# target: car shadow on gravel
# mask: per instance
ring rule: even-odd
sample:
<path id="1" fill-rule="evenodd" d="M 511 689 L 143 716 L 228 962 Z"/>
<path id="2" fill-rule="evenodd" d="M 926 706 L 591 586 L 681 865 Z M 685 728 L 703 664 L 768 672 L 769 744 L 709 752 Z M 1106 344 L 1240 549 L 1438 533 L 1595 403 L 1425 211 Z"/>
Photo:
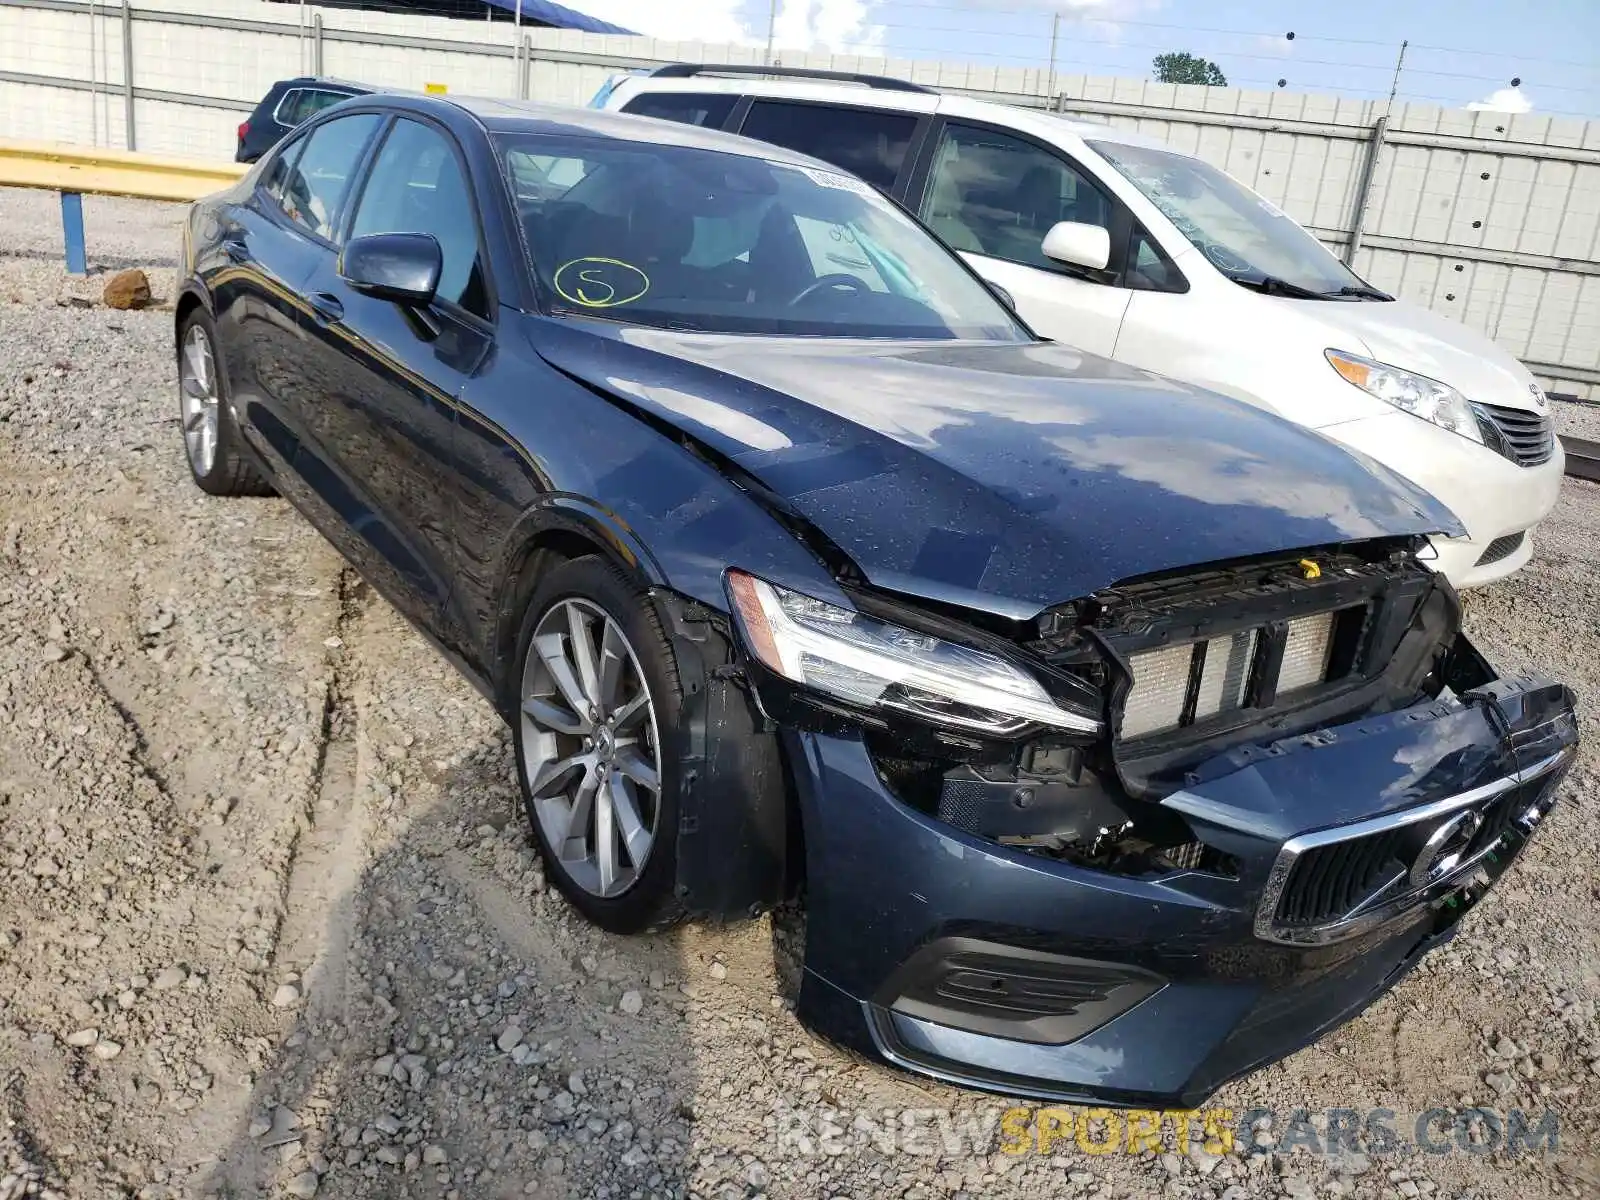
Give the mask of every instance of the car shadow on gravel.
<path id="1" fill-rule="evenodd" d="M 260 977 L 261 1000 L 295 1012 L 277 1046 L 259 1046 L 264 1066 L 252 1086 L 248 1115 L 215 1146 L 194 1196 L 412 1196 L 479 1198 L 683 1194 L 696 1088 L 692 988 L 685 983 L 679 934 L 637 939 L 611 937 L 584 924 L 557 895 L 547 892 L 512 784 L 514 766 L 505 740 L 488 736 L 441 772 L 430 766 L 404 792 L 435 795 L 422 806 L 389 789 L 362 729 L 342 730 L 336 713 L 314 812 L 296 848 L 275 970 Z"/>

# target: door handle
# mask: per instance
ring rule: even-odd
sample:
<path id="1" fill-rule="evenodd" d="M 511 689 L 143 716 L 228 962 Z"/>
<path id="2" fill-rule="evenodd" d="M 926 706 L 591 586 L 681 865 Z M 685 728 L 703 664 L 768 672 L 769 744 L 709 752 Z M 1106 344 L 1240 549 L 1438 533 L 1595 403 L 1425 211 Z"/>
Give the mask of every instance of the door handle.
<path id="1" fill-rule="evenodd" d="M 343 304 L 338 298 L 330 293 L 314 293 L 310 298 L 309 302 L 320 324 L 332 324 L 342 319 L 344 312 Z"/>

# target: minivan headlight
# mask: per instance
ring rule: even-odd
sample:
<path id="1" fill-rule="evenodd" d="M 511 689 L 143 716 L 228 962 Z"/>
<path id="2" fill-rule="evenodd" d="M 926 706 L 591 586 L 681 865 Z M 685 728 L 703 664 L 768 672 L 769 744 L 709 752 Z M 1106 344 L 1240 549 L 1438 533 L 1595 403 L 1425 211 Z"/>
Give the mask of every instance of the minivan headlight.
<path id="1" fill-rule="evenodd" d="M 996 654 L 914 631 L 780 587 L 741 572 L 728 571 L 727 587 L 747 649 L 767 668 L 783 678 L 860 707 L 898 710 L 936 723 L 990 735 L 1011 736 L 1035 724 L 1078 733 L 1098 733 L 1101 724 L 1096 714 L 1061 707 L 1034 676 Z"/>
<path id="2" fill-rule="evenodd" d="M 1482 444 L 1483 439 L 1476 416 L 1468 400 L 1459 391 L 1439 381 L 1356 355 L 1330 348 L 1324 351 L 1327 360 L 1344 379 L 1379 399 L 1416 416 Z"/>

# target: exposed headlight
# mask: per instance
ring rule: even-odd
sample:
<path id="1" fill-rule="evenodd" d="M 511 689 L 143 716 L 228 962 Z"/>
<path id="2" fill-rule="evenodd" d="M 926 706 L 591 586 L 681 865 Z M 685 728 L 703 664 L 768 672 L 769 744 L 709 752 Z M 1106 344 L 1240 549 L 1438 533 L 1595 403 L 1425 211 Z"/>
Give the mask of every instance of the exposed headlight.
<path id="1" fill-rule="evenodd" d="M 1097 716 L 1060 707 L 1035 677 L 995 654 L 900 627 L 850 609 L 842 608 L 731 570 L 726 585 L 748 649 L 770 670 L 788 680 L 861 707 L 899 710 L 933 722 L 991 735 L 1010 736 L 1034 724 L 1092 734 L 1101 728 Z"/>
<path id="2" fill-rule="evenodd" d="M 1483 439 L 1476 417 L 1468 400 L 1457 390 L 1444 383 L 1359 356 L 1329 348 L 1325 352 L 1326 359 L 1343 378 L 1370 394 L 1407 412 L 1481 444 Z"/>

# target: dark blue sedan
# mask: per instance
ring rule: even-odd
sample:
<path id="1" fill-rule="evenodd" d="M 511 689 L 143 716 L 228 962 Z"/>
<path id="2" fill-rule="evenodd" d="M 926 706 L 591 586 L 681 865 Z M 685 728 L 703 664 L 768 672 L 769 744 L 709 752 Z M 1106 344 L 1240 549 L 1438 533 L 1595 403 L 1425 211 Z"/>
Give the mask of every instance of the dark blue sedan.
<path id="1" fill-rule="evenodd" d="M 1456 594 L 1422 559 L 1428 534 L 1461 532 L 1453 515 L 1395 475 L 1271 414 L 1036 338 L 940 241 L 867 185 L 820 162 L 720 133 L 594 111 L 375 95 L 328 108 L 274 149 L 233 189 L 195 205 L 187 223 L 176 329 L 184 443 L 197 485 L 215 495 L 282 493 L 481 690 L 510 723 L 530 823 L 552 880 L 585 916 L 618 933 L 755 913 L 801 895 L 809 918 L 800 1016 L 839 1041 L 915 1071 L 1012 1094 L 1190 1106 L 1226 1079 L 1296 1048 L 1362 1009 L 1444 938 L 1518 853 L 1548 808 L 1577 741 L 1571 694 L 1558 683 L 1499 677 L 1462 635 Z"/>

